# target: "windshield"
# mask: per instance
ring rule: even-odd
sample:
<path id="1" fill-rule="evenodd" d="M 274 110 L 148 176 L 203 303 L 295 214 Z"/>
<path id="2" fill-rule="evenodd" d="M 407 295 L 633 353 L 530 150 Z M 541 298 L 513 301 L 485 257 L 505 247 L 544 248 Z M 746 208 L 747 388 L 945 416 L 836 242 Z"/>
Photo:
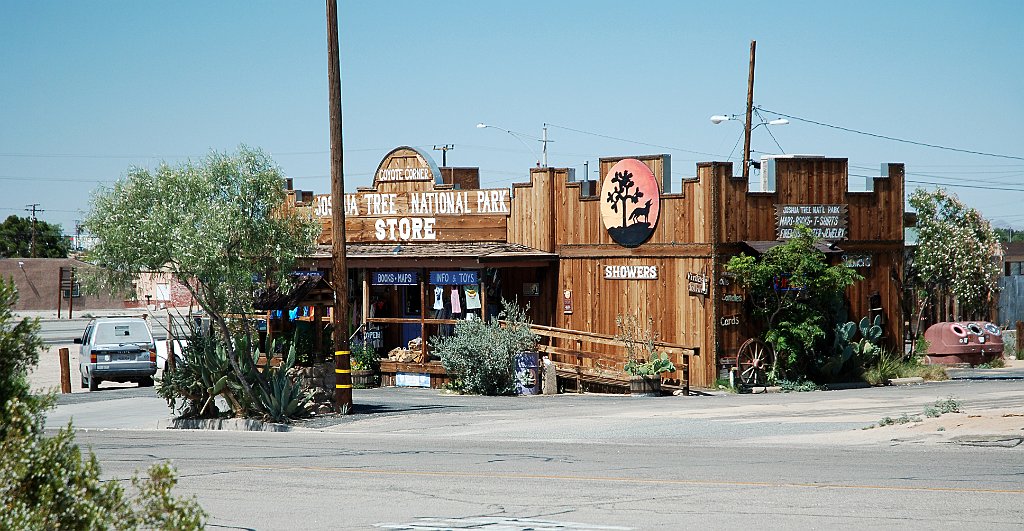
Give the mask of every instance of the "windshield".
<path id="1" fill-rule="evenodd" d="M 131 322 L 109 323 L 101 323 L 97 324 L 94 334 L 94 344 L 146 343 L 152 343 L 152 338 L 146 323 L 139 321 L 129 321 Z"/>

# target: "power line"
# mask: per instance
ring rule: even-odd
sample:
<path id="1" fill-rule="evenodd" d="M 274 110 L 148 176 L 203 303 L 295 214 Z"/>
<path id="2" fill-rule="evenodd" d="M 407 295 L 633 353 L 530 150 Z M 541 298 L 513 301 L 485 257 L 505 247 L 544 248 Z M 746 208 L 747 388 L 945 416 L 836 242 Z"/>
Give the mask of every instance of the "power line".
<path id="1" fill-rule="evenodd" d="M 998 158 L 1024 161 L 1024 157 L 969 150 L 934 144 L 910 140 L 884 135 L 862 131 L 854 129 L 785 114 L 780 112 L 758 107 L 760 109 L 770 113 L 790 119 L 825 127 L 882 139 L 943 150 Z"/>
<path id="2" fill-rule="evenodd" d="M 588 135 L 624 142 L 670 150 L 715 157 L 720 157 L 720 154 L 716 154 L 690 150 L 682 148 L 655 144 L 638 141 L 592 132 L 577 129 L 550 123 L 547 123 L 548 126 Z"/>

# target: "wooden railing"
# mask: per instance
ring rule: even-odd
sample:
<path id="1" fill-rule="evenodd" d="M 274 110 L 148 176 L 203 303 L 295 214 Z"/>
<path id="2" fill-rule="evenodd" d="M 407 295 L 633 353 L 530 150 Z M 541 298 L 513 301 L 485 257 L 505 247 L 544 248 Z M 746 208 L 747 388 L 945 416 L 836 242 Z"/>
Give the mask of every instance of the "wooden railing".
<path id="1" fill-rule="evenodd" d="M 543 339 L 537 350 L 548 355 L 554 366 L 559 377 L 575 379 L 577 392 L 582 392 L 583 382 L 619 387 L 629 385 L 629 376 L 622 370 L 627 360 L 627 354 L 622 341 L 614 337 L 595 333 L 563 329 L 539 325 L 531 325 L 531 330 Z M 698 349 L 660 341 L 653 342 L 659 351 L 667 353 L 676 368 L 675 372 L 662 374 L 663 387 L 671 389 L 681 389 L 685 395 L 689 393 L 689 357 L 698 353 Z"/>

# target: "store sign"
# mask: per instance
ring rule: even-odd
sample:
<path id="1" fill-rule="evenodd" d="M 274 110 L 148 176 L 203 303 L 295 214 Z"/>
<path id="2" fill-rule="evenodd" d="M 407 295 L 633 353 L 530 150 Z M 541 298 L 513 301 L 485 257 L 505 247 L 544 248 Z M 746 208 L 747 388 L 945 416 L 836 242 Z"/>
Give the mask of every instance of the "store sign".
<path id="1" fill-rule="evenodd" d="M 418 273 L 414 272 L 378 272 L 374 271 L 371 276 L 371 284 L 376 285 L 418 285 Z"/>
<path id="2" fill-rule="evenodd" d="M 610 237 L 617 243 L 625 247 L 637 247 L 651 237 L 658 222 L 660 210 L 660 189 L 654 174 L 648 166 L 639 160 L 631 158 L 619 160 L 603 178 L 600 197 L 604 199 L 601 204 L 601 217 Z"/>
<path id="3" fill-rule="evenodd" d="M 478 271 L 432 271 L 430 274 L 430 285 L 470 285 L 479 283 Z"/>
<path id="4" fill-rule="evenodd" d="M 657 266 L 615 266 L 609 265 L 604 267 L 604 278 L 607 280 L 654 280 L 658 278 L 658 270 Z"/>
<path id="5" fill-rule="evenodd" d="M 567 290 L 563 290 L 563 314 L 573 314 L 573 305 L 572 290 L 565 289 Z"/>
<path id="6" fill-rule="evenodd" d="M 706 296 L 709 292 L 709 281 L 707 276 L 702 274 L 688 272 L 687 275 L 688 291 L 690 295 L 699 295 Z"/>
<path id="7" fill-rule="evenodd" d="M 724 302 L 738 303 L 742 303 L 744 299 L 742 294 L 726 294 L 722 296 L 721 300 Z"/>
<path id="8" fill-rule="evenodd" d="M 507 219 L 511 213 L 511 197 L 508 189 L 486 189 L 478 190 L 412 191 L 390 193 L 364 192 L 344 195 L 347 240 L 368 242 L 435 241 L 457 240 L 466 241 L 494 239 L 505 234 Z M 323 220 L 332 219 L 333 202 L 331 194 L 321 194 L 314 197 L 314 215 Z M 477 233 L 478 237 L 467 236 L 466 232 Z M 485 233 L 489 230 L 498 232 L 494 234 Z"/>
<path id="9" fill-rule="evenodd" d="M 739 315 L 734 315 L 730 316 L 725 316 L 720 319 L 720 325 L 724 327 L 733 326 L 738 326 L 740 323 L 740 319 Z"/>
<path id="10" fill-rule="evenodd" d="M 867 254 L 844 254 L 842 256 L 843 264 L 849 268 L 866 268 L 871 267 L 872 263 L 871 255 Z"/>
<path id="11" fill-rule="evenodd" d="M 777 204 L 776 209 L 777 240 L 788 240 L 796 235 L 796 229 L 799 225 L 808 227 L 816 238 L 827 240 L 837 240 L 848 239 L 848 204 L 813 204 L 809 205 Z"/>
<path id="12" fill-rule="evenodd" d="M 532 297 L 536 297 L 540 295 L 539 283 L 523 283 L 523 292 L 524 296 Z"/>

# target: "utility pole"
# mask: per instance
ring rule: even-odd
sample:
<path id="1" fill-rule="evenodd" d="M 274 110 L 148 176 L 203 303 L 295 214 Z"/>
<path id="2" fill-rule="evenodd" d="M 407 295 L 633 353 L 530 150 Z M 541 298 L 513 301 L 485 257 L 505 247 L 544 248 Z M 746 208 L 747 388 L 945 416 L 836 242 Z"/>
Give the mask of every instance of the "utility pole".
<path id="1" fill-rule="evenodd" d="M 755 66 L 755 59 L 756 41 L 752 39 L 750 47 L 750 53 L 748 81 L 747 101 L 744 130 L 744 152 L 742 176 L 745 183 L 749 179 L 750 157 L 751 127 L 753 104 L 754 70 Z"/>
<path id="2" fill-rule="evenodd" d="M 37 213 L 46 211 L 38 208 L 40 203 L 34 203 L 32 204 L 26 205 L 25 211 L 31 212 L 32 220 L 31 238 L 30 247 L 30 258 L 36 258 L 36 244 L 37 222 Z"/>
<path id="3" fill-rule="evenodd" d="M 333 343 L 335 354 L 335 402 L 337 411 L 344 415 L 352 412 L 353 405 L 349 340 L 348 331 L 350 327 L 348 281 L 346 250 L 342 124 L 340 64 L 337 0 L 327 0 L 326 7 L 327 14 L 330 138 L 332 215 L 332 252 L 333 256 L 332 277 L 335 299 L 332 315 Z"/>
<path id="4" fill-rule="evenodd" d="M 548 128 L 545 122 L 542 129 L 542 167 L 546 168 L 548 167 L 547 152 L 547 147 L 548 143 L 554 141 L 548 140 L 547 133 Z"/>
<path id="5" fill-rule="evenodd" d="M 447 151 L 454 149 L 456 146 L 446 144 L 441 146 L 435 145 L 433 146 L 433 150 L 442 151 L 442 167 L 447 167 L 446 157 Z"/>

